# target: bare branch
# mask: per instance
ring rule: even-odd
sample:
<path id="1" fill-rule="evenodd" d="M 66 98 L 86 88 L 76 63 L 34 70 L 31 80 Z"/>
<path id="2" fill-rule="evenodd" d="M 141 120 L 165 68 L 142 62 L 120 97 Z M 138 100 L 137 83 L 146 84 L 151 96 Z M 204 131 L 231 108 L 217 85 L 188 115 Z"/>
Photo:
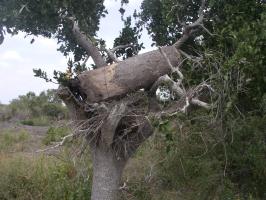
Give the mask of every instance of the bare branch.
<path id="1" fill-rule="evenodd" d="M 36 151 L 36 153 L 44 152 L 58 148 L 64 145 L 66 142 L 68 138 L 73 138 L 74 134 L 70 134 L 66 136 L 62 138 L 62 139 L 57 145 L 50 147 L 48 147 L 48 148 Z"/>
<path id="2" fill-rule="evenodd" d="M 114 54 L 115 53 L 111 50 L 106 48 L 105 45 L 102 45 L 101 48 L 101 50 L 106 52 L 109 58 L 113 61 L 117 63 L 120 61 Z"/>
<path id="3" fill-rule="evenodd" d="M 134 48 L 135 47 L 131 44 L 126 44 L 128 45 L 121 45 L 117 46 L 112 49 L 107 49 L 104 44 L 103 46 L 102 44 L 101 49 L 101 50 L 106 52 L 109 58 L 113 61 L 117 63 L 121 61 L 115 56 L 115 52 L 120 49 L 124 49 L 130 47 Z"/>
<path id="4" fill-rule="evenodd" d="M 161 77 L 154 83 L 149 92 L 150 92 L 151 95 L 154 95 L 159 86 L 165 84 L 169 86 L 171 91 L 175 92 L 178 96 L 183 96 L 184 94 L 184 90 L 180 88 L 180 83 L 178 83 L 172 80 L 168 75 L 165 75 Z"/>
<path id="5" fill-rule="evenodd" d="M 173 66 L 170 61 L 163 49 L 160 47 L 159 46 L 159 50 L 160 52 L 163 56 L 167 62 L 170 68 L 171 68 L 172 74 L 176 72 L 177 72 L 177 73 L 181 80 L 183 80 L 184 77 L 182 73 L 179 69 L 179 66 L 181 65 L 179 65 L 176 67 Z"/>
<path id="6" fill-rule="evenodd" d="M 127 45 L 121 45 L 117 46 L 110 50 L 111 52 L 116 53 L 114 52 L 120 49 L 124 49 L 130 47 L 134 48 L 134 45 L 130 44 L 125 44 Z"/>
<path id="7" fill-rule="evenodd" d="M 191 100 L 191 104 L 196 105 L 200 107 L 202 107 L 206 109 L 209 109 L 213 107 L 209 104 L 199 100 L 199 99 L 194 98 Z"/>
<path id="8" fill-rule="evenodd" d="M 199 17 L 198 18 L 196 21 L 190 24 L 184 26 L 183 29 L 183 34 L 181 38 L 173 45 L 178 49 L 190 38 L 193 33 L 197 31 L 199 27 L 202 27 L 202 25 L 204 17 L 204 10 L 206 1 L 204 0 L 202 0 L 202 3 L 198 12 Z"/>

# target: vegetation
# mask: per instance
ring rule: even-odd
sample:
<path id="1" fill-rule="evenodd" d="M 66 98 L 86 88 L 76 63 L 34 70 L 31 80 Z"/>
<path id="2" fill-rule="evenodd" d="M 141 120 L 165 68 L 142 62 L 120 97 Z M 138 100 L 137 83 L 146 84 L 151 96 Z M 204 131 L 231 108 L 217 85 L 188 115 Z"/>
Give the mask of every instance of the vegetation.
<path id="1" fill-rule="evenodd" d="M 259 0 L 210 0 L 205 11 L 206 17 L 202 31 L 198 33 L 199 37 L 187 41 L 181 49 L 193 55 L 183 60 L 183 68 L 186 79 L 184 86 L 196 85 L 207 80 L 214 89 L 213 94 L 206 92 L 203 97 L 213 104 L 213 108 L 207 111 L 200 109 L 192 108 L 195 112 L 187 114 L 178 114 L 154 122 L 156 133 L 137 153 L 126 169 L 124 180 L 127 184 L 122 190 L 123 198 L 140 200 L 159 199 L 266 199 L 266 172 L 265 168 L 266 158 L 266 58 L 266 4 Z M 75 60 L 70 62 L 68 71 L 72 74 L 72 69 L 75 75 L 85 69 L 74 71 L 80 67 L 79 62 L 85 59 L 85 50 L 74 44 L 68 24 L 62 29 L 58 28 L 61 24 L 70 23 L 63 18 L 70 13 L 78 19 L 82 29 L 98 47 L 104 46 L 104 41 L 95 39 L 100 17 L 106 13 L 102 1 L 84 1 L 82 3 L 69 1 L 32 1 L 28 2 L 22 1 L 24 8 L 12 1 L 6 1 L 0 7 L 0 19 L 8 32 L 15 34 L 19 29 L 33 35 L 54 36 L 62 44 L 60 50 L 64 53 L 74 52 Z M 0 160 L 0 189 L 0 199 L 88 199 L 90 195 L 91 178 L 78 176 L 75 171 L 77 166 L 70 162 L 62 162 L 58 160 L 49 158 L 27 158 L 27 160 L 16 157 L 7 158 L 3 156 Z M 133 13 L 137 24 L 133 27 L 131 18 L 124 19 L 125 27 L 115 41 L 115 45 L 132 42 L 138 51 L 133 48 L 116 52 L 118 56 L 124 59 L 134 55 L 142 48 L 144 44 L 138 44 L 138 38 L 143 28 L 147 28 L 149 34 L 152 38 L 155 46 L 172 45 L 182 33 L 183 22 L 191 23 L 198 18 L 197 11 L 201 4 L 200 0 L 187 1 L 179 0 L 144 0 L 139 13 Z M 46 125 L 37 119 L 67 117 L 66 112 L 60 101 L 51 98 L 50 94 L 44 93 L 37 96 L 31 92 L 10 103 L 10 116 L 22 116 L 22 124 L 35 125 Z M 67 129 L 50 127 L 42 142 L 47 145 L 56 141 L 67 133 Z M 22 136 L 11 137 L 8 133 L 0 137 L 0 149 L 5 150 L 16 143 L 24 140 Z M 35 75 L 49 80 L 44 72 L 37 70 Z M 88 160 L 85 170 L 91 176 L 91 164 Z M 55 71 L 55 78 L 60 82 L 63 75 Z M 129 1 L 122 0 L 122 6 Z M 120 8 L 123 17 L 124 9 Z M 83 3 L 89 5 L 85 9 Z M 14 12 L 17 17 L 14 21 Z"/>
<path id="2" fill-rule="evenodd" d="M 80 174 L 71 162 L 61 161 L 51 157 L 42 156 L 38 157 L 15 156 L 7 157 L 0 156 L 0 162 L 0 199 L 5 200 L 17 199 L 17 200 L 40 199 L 47 200 L 51 199 L 58 200 L 66 199 L 77 200 L 84 200 L 89 198 L 90 194 L 87 188 L 90 188 L 91 182 L 89 178 L 90 172 Z M 87 178 L 82 176 L 86 174 Z"/>
<path id="3" fill-rule="evenodd" d="M 165 150 L 161 152 L 166 161 L 159 165 L 159 177 L 165 187 L 171 190 L 180 190 L 185 199 L 231 199 L 265 199 L 266 176 L 264 167 L 262 163 L 266 163 L 266 143 L 265 139 L 266 133 L 265 102 L 266 88 L 265 69 L 266 57 L 265 40 L 266 10 L 265 3 L 253 0 L 225 1 L 209 1 L 210 9 L 208 14 L 210 18 L 206 19 L 206 27 L 211 33 L 207 33 L 203 30 L 200 44 L 196 40 L 187 42 L 183 48 L 191 52 L 196 56 L 202 57 L 203 61 L 201 65 L 192 60 L 187 59 L 185 63 L 186 77 L 190 77 L 187 84 L 191 85 L 206 79 L 206 75 L 213 74 L 211 78 L 211 84 L 219 95 L 218 97 L 214 95 L 213 99 L 217 98 L 216 108 L 210 112 L 199 111 L 187 116 L 177 116 L 160 123 L 158 128 L 164 139 L 163 146 Z M 181 27 L 176 19 L 182 20 L 186 17 L 196 18 L 196 11 L 201 1 L 178 1 L 180 6 L 173 7 L 177 1 L 155 1 L 144 1 L 142 5 L 142 11 L 139 15 L 145 22 L 151 34 L 156 45 L 171 44 L 178 35 Z M 190 69 L 192 65 L 194 70 Z"/>
<path id="4" fill-rule="evenodd" d="M 61 100 L 56 96 L 55 90 L 46 90 L 48 91 L 42 92 L 38 95 L 32 92 L 28 92 L 26 95 L 22 95 L 17 98 L 12 100 L 9 105 L 2 106 L 2 113 L 1 117 L 3 121 L 12 119 L 12 118 L 16 121 L 21 120 L 21 123 L 25 125 L 36 126 L 44 126 L 49 125 L 51 121 L 55 120 L 66 119 L 68 115 L 67 111 Z"/>
<path id="5" fill-rule="evenodd" d="M 46 133 L 46 135 L 43 139 L 43 141 L 42 139 L 43 144 L 48 145 L 52 143 L 53 142 L 57 142 L 59 141 L 65 136 L 69 133 L 69 129 L 66 127 L 50 127 Z"/>

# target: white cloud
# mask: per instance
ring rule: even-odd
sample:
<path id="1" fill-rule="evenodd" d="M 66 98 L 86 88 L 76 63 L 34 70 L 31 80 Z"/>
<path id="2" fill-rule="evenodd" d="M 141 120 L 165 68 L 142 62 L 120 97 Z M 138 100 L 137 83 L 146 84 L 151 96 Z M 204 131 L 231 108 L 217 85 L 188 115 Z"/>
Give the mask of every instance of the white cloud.
<path id="1" fill-rule="evenodd" d="M 43 48 L 54 49 L 52 50 L 57 49 L 58 46 L 56 40 L 52 39 L 45 38 L 43 37 L 38 37 L 40 38 L 36 38 L 35 45 L 39 45 Z"/>
<path id="2" fill-rule="evenodd" d="M 6 61 L 22 61 L 23 59 L 22 57 L 17 51 L 13 50 L 7 50 L 9 51 L 5 51 L 1 56 L 0 54 L 0 60 L 3 61 L 3 60 Z"/>

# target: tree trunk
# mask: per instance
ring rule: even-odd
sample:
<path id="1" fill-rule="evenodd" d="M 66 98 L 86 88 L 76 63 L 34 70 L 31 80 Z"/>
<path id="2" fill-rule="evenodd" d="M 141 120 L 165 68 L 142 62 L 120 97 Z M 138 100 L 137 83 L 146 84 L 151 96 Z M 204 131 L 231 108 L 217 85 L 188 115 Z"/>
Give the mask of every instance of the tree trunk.
<path id="1" fill-rule="evenodd" d="M 126 162 L 125 160 L 117 160 L 117 158 L 115 158 L 114 153 L 109 149 L 104 148 L 106 147 L 94 146 L 96 147 L 92 147 L 93 163 L 93 180 L 92 193 L 91 200 L 117 200 L 118 198 L 119 192 L 119 188 L 122 175 Z"/>
<path id="2" fill-rule="evenodd" d="M 78 76 L 80 83 L 81 90 L 87 95 L 87 100 L 90 102 L 98 102 L 104 100 L 113 98 L 119 96 L 123 96 L 131 92 L 144 88 L 148 88 L 160 77 L 172 71 L 167 61 L 159 50 L 155 50 L 150 52 L 138 55 L 121 62 L 117 63 L 101 68 L 94 70 L 84 72 Z M 162 50 L 167 56 L 169 60 L 173 66 L 177 66 L 180 61 L 180 55 L 177 51 L 172 45 L 167 47 L 163 47 Z"/>

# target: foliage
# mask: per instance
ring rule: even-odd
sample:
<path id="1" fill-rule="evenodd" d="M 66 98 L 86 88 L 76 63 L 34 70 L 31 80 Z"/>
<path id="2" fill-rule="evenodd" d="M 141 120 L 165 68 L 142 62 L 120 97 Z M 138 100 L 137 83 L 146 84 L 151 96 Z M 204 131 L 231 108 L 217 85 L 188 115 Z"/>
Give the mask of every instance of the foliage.
<path id="1" fill-rule="evenodd" d="M 1 27 L 5 28 L 1 32 L 5 32 L 12 34 L 17 34 L 20 30 L 28 34 L 26 35 L 34 37 L 40 35 L 50 38 L 55 37 L 60 45 L 59 50 L 66 55 L 73 51 L 75 58 L 75 62 L 84 59 L 85 51 L 75 44 L 73 36 L 71 33 L 71 27 L 66 17 L 74 17 L 77 19 L 82 30 L 92 37 L 94 37 L 99 25 L 99 20 L 106 12 L 103 4 L 103 0 L 85 0 L 79 1 L 63 0 L 65 1 L 57 0 L 16 0 L 2 0 L 0 6 L 0 15 Z"/>
<path id="2" fill-rule="evenodd" d="M 48 90 L 45 92 L 41 92 L 39 96 L 32 92 L 27 93 L 26 95 L 22 95 L 17 98 L 18 99 L 13 99 L 9 105 L 8 106 L 11 116 L 24 120 L 22 123 L 30 125 L 31 124 L 40 125 L 44 124 L 44 125 L 48 123 L 48 118 L 55 119 L 62 119 L 67 117 L 67 113 L 66 109 L 63 105 L 61 100 L 57 97 L 56 92 L 55 90 Z"/>
<path id="3" fill-rule="evenodd" d="M 53 142 L 60 141 L 62 138 L 63 137 L 68 134 L 69 130 L 67 127 L 50 127 L 46 133 L 46 135 L 43 139 L 42 142 L 46 145 L 48 145 L 52 143 Z"/>
<path id="4" fill-rule="evenodd" d="M 265 2 L 244 0 L 238 1 L 209 1 L 209 7 L 206 11 L 205 27 L 212 32 L 212 36 L 202 30 L 197 33 L 202 36 L 200 40 L 189 41 L 181 48 L 195 56 L 203 57 L 201 64 L 196 63 L 188 59 L 183 64 L 182 68 L 185 74 L 187 86 L 196 85 L 208 79 L 208 81 L 216 91 L 215 95 L 209 96 L 216 103 L 214 109 L 210 112 L 197 111 L 187 117 L 177 116 L 160 122 L 158 129 L 163 136 L 165 153 L 161 152 L 166 158 L 166 162 L 161 165 L 159 176 L 165 187 L 169 189 L 182 188 L 181 193 L 190 199 L 226 199 L 230 198 L 251 199 L 266 199 L 264 190 L 266 177 L 264 168 L 261 163 L 265 163 L 265 116 L 265 97 L 266 91 L 265 50 L 265 21 Z M 201 1 L 194 1 L 155 0 L 151 1 L 143 1 L 142 10 L 139 14 L 140 19 L 147 28 L 156 45 L 172 44 L 181 32 L 181 26 L 179 22 L 188 22 L 195 21 L 196 14 Z"/>
<path id="5" fill-rule="evenodd" d="M 127 17 L 124 21 L 124 27 L 120 33 L 119 37 L 117 37 L 114 41 L 114 47 L 121 45 L 125 45 L 130 44 L 134 47 L 129 47 L 125 49 L 119 49 L 119 50 L 115 52 L 117 57 L 122 57 L 123 60 L 127 58 L 131 57 L 138 54 L 138 53 L 143 47 L 143 43 L 139 44 L 138 42 L 138 38 L 139 40 L 141 36 L 140 30 L 136 27 L 131 27 L 132 25 L 132 19 L 131 17 Z"/>
<path id="6" fill-rule="evenodd" d="M 203 81 L 208 81 L 216 91 L 213 95 L 205 95 L 214 103 L 214 107 L 211 111 L 193 110 L 193 114 L 187 115 L 179 115 L 157 122 L 158 137 L 158 146 L 150 160 L 160 157 L 161 161 L 156 166 L 156 171 L 152 177 L 155 184 L 150 184 L 142 175 L 129 183 L 129 193 L 137 199 L 177 199 L 177 197 L 184 199 L 265 199 L 266 177 L 265 167 L 266 143 L 265 139 L 266 89 L 265 47 L 266 41 L 266 6 L 264 1 L 258 0 L 209 0 L 205 13 L 204 25 L 206 29 L 202 29 L 197 33 L 200 37 L 187 41 L 181 49 L 202 59 L 200 63 L 196 63 L 189 59 L 184 60 L 182 68 L 186 78 L 185 86 L 197 85 Z M 84 51 L 74 44 L 67 21 L 59 17 L 65 15 L 76 16 L 80 23 L 81 28 L 92 40 L 98 28 L 99 18 L 105 13 L 102 1 L 41 1 L 20 1 L 4 1 L 0 6 L 0 44 L 3 37 L 3 30 L 14 34 L 19 30 L 35 35 L 42 35 L 48 37 L 55 36 L 62 45 L 59 50 L 65 53 L 74 52 L 75 56 L 74 64 L 70 63 L 67 73 L 55 72 L 55 79 L 61 84 L 76 76 L 74 70 L 80 65 L 75 63 L 84 59 Z M 131 18 L 123 18 L 125 25 L 119 36 L 115 41 L 115 45 L 130 43 L 138 46 L 139 51 L 143 44 L 137 44 L 143 28 L 147 29 L 155 45 L 160 46 L 173 44 L 181 34 L 183 23 L 190 23 L 198 18 L 197 12 L 201 4 L 201 0 L 144 0 L 139 13 L 135 12 L 133 17 L 139 20 L 136 25 L 132 27 Z M 41 104 L 35 94 L 30 93 L 11 103 L 12 112 L 16 112 L 18 108 L 28 107 L 26 114 L 36 116 L 44 110 L 54 118 L 56 107 L 47 108 L 45 103 Z M 51 128 L 48 132 L 47 141 L 57 140 L 57 136 L 61 135 L 62 131 Z M 115 53 L 125 59 L 133 55 L 133 50 L 129 48 Z M 47 81 L 51 81 L 43 71 L 35 70 L 36 75 L 43 78 Z M 70 191 L 73 191 L 68 182 L 63 182 L 63 186 Z M 164 195 L 165 190 L 174 193 L 174 198 Z M 61 189 L 57 190 L 55 195 L 65 194 Z M 46 186 L 52 190 L 44 191 L 50 194 L 55 189 Z M 128 0 L 121 0 L 122 5 L 128 3 Z M 137 156 L 145 156 L 141 150 Z M 4 191 L 18 191 L 9 188 Z M 122 7 L 120 11 L 123 17 L 124 11 Z M 43 105 L 45 109 L 41 109 L 38 105 Z M 52 199 L 63 198 L 51 196 Z M 57 188 L 52 181 L 51 186 Z M 145 154 L 152 151 L 148 149 Z"/>
<path id="7" fill-rule="evenodd" d="M 76 79 L 79 74 L 84 71 L 88 69 L 85 64 L 81 64 L 80 62 L 74 62 L 70 59 L 67 64 L 68 66 L 66 72 L 63 72 L 54 70 L 54 74 L 53 79 L 48 77 L 47 73 L 41 69 L 33 69 L 34 76 L 37 77 L 44 79 L 47 82 L 51 82 L 57 84 L 61 84 L 61 85 L 70 87 L 70 80 Z M 55 80 L 56 82 L 53 81 Z"/>

